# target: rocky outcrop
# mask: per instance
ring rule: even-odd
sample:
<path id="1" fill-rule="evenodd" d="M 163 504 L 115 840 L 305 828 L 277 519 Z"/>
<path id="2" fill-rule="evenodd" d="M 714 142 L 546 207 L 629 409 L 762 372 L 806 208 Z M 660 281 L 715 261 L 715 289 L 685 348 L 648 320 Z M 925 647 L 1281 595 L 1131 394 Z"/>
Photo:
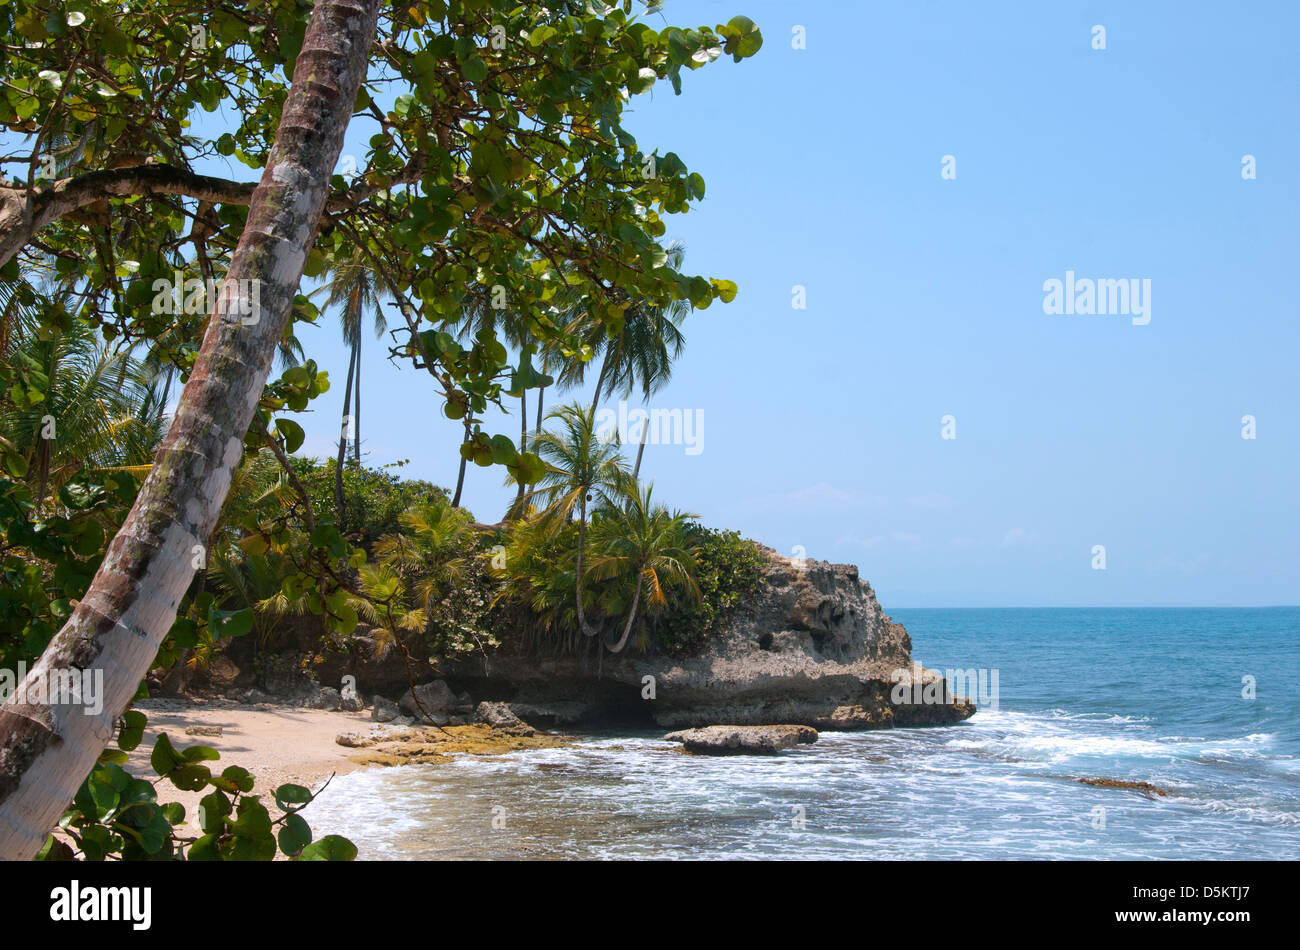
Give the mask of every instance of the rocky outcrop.
<path id="1" fill-rule="evenodd" d="M 362 751 L 349 757 L 354 762 L 364 765 L 398 765 L 442 762 L 461 754 L 493 755 L 528 749 L 554 748 L 574 745 L 572 737 L 557 735 L 525 735 L 479 723 L 461 726 L 435 727 L 395 727 L 388 725 L 371 726 L 367 731 L 340 733 L 335 740 L 338 745 Z"/>
<path id="2" fill-rule="evenodd" d="M 1080 783 L 1095 787 L 1129 789 L 1142 792 L 1149 798 L 1156 796 L 1166 797 L 1170 794 L 1170 790 L 1161 788 L 1144 781 L 1125 780 L 1102 778 L 1080 778 L 1076 780 Z"/>
<path id="3" fill-rule="evenodd" d="M 441 664 L 450 683 L 481 699 L 508 702 L 514 714 L 540 727 L 619 722 L 676 729 L 716 725 L 806 725 L 822 731 L 956 723 L 974 714 L 973 702 L 953 697 L 939 674 L 913 665 L 909 633 L 883 613 L 869 584 L 859 578 L 857 567 L 812 560 L 794 561 L 769 550 L 762 591 L 750 602 L 736 610 L 702 653 L 686 657 L 634 654 L 549 659 L 497 653 L 489 658 L 469 657 Z"/>
<path id="4" fill-rule="evenodd" d="M 721 755 L 736 754 L 770 754 L 802 744 L 809 744 L 817 741 L 817 731 L 811 727 L 794 725 L 746 726 L 715 725 L 702 728 L 669 733 L 664 740 L 682 743 L 686 751 L 697 754 Z"/>
<path id="5" fill-rule="evenodd" d="M 358 691 L 354 679 L 348 679 L 340 691 L 340 710 L 350 712 L 364 711 L 365 703 Z"/>
<path id="6" fill-rule="evenodd" d="M 338 690 L 331 687 L 325 687 L 320 689 L 316 695 L 311 699 L 310 704 L 311 708 L 328 710 L 333 711 L 339 709 L 341 704 L 341 696 Z"/>
<path id="7" fill-rule="evenodd" d="M 401 709 L 398 704 L 380 695 L 376 694 L 373 698 L 371 720 L 380 723 L 389 723 L 401 717 Z"/>
<path id="8" fill-rule="evenodd" d="M 441 726 L 448 724 L 452 713 L 457 704 L 457 698 L 445 681 L 440 679 L 432 682 L 418 685 L 406 691 L 398 701 L 399 707 L 412 715 L 419 722 Z"/>
<path id="9" fill-rule="evenodd" d="M 500 702 L 483 702 L 478 705 L 476 712 L 477 719 L 496 730 L 511 734 L 529 736 L 533 735 L 537 732 L 533 727 L 522 721 L 514 712 L 509 704 Z"/>

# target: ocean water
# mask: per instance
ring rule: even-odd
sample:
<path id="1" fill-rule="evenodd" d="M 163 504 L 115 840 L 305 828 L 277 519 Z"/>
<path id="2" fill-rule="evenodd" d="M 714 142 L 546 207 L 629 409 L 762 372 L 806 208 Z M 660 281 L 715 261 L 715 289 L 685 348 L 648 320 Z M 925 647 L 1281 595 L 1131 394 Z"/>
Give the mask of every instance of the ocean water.
<path id="1" fill-rule="evenodd" d="M 1293 859 L 1300 856 L 1300 608 L 1230 609 L 911 609 L 892 614 L 912 633 L 914 658 L 933 670 L 997 670 L 997 697 L 965 723 L 949 727 L 822 734 L 818 742 L 771 757 L 684 756 L 657 734 L 583 736 L 580 746 L 491 757 L 464 756 L 445 764 L 364 771 L 339 777 L 307 813 L 314 830 L 350 836 L 364 859 L 749 858 L 832 859 Z M 1143 781 L 1167 790 L 1167 796 L 1080 784 L 1080 777 Z M 1243 677 L 1254 677 L 1254 698 L 1245 698 Z"/>

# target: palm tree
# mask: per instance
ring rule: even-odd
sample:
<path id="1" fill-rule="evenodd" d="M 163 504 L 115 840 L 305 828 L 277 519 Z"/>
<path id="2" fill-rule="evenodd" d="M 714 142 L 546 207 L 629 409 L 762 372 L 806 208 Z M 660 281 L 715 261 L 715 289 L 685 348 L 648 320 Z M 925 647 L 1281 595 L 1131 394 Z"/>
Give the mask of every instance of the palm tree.
<path id="1" fill-rule="evenodd" d="M 26 461 L 29 478 L 39 503 L 80 470 L 115 468 L 146 469 L 160 443 L 165 421 L 155 378 L 127 353 L 110 349 L 89 325 L 73 319 L 65 331 L 41 340 L 33 325 L 20 313 L 7 325 L 3 364 L 35 385 L 44 398 L 33 404 L 23 400 L 21 406 L 8 399 L 0 400 L 0 436 Z"/>
<path id="2" fill-rule="evenodd" d="M 213 550 L 207 574 L 207 580 L 224 605 L 231 609 L 249 609 L 253 616 L 254 645 L 264 651 L 282 640 L 290 630 L 285 621 L 290 616 L 306 614 L 308 610 L 306 594 L 291 599 L 282 591 L 285 579 L 297 573 L 297 567 L 289 557 L 273 551 L 257 554 L 246 554 L 232 545 L 231 548 Z"/>
<path id="3" fill-rule="evenodd" d="M 520 608 L 508 622 L 517 630 L 526 649 L 539 651 L 542 644 L 548 644 L 559 654 L 575 653 L 581 640 L 574 605 L 574 581 L 570 557 L 576 547 L 576 526 L 571 523 L 552 524 L 532 508 L 512 521 L 505 531 L 503 557 L 493 571 L 502 583 L 492 605 L 515 605 Z"/>
<path id="4" fill-rule="evenodd" d="M 602 440 L 597 436 L 594 423 L 595 412 L 570 403 L 553 410 L 548 417 L 560 421 L 560 432 L 543 431 L 534 439 L 533 449 L 546 465 L 547 472 L 526 499 L 537 498 L 545 504 L 544 516 L 552 525 L 560 526 L 571 522 L 576 508 L 578 515 L 577 562 L 574 578 L 578 626 L 586 636 L 594 636 L 597 631 L 586 623 L 583 602 L 584 553 L 588 520 L 588 502 L 595 501 L 597 507 L 615 507 L 628 482 L 628 473 L 620 452 L 618 439 Z"/>
<path id="5" fill-rule="evenodd" d="M 394 646 L 401 643 L 402 632 L 417 633 L 427 626 L 427 614 L 423 608 L 413 606 L 401 577 L 393 568 L 383 564 L 369 563 L 359 567 L 357 582 L 362 595 L 351 600 L 353 607 L 375 630 L 372 651 L 374 660 L 383 660 Z"/>
<path id="6" fill-rule="evenodd" d="M 342 470 L 346 456 L 348 432 L 352 432 L 354 465 L 360 468 L 361 362 L 362 328 L 363 316 L 368 309 L 373 313 L 373 329 L 377 339 L 387 330 L 387 322 L 380 305 L 383 298 L 389 294 L 388 288 L 361 251 L 355 249 L 351 256 L 335 264 L 330 280 L 315 290 L 312 295 L 327 293 L 325 308 L 338 307 L 343 338 L 350 351 L 348 372 L 343 403 L 335 477 L 335 495 L 341 528 L 344 510 Z"/>
<path id="7" fill-rule="evenodd" d="M 593 413 L 601 399 L 620 393 L 624 399 L 637 388 L 646 401 L 670 379 L 673 363 L 684 349 L 685 338 L 679 327 L 691 309 L 690 301 L 680 300 L 663 307 L 644 305 L 635 301 L 625 312 L 623 330 L 611 340 L 602 321 L 590 319 L 584 309 L 575 312 L 567 328 L 600 355 L 600 369 L 591 405 Z M 560 383 L 567 387 L 583 384 L 588 363 L 572 360 L 562 368 Z M 677 271 L 683 266 L 685 249 L 681 242 L 673 242 L 666 250 L 669 265 Z M 648 418 L 641 431 L 640 444 L 633 472 L 634 477 L 639 471 L 649 426 Z"/>
<path id="8" fill-rule="evenodd" d="M 402 530 L 382 536 L 374 545 L 375 563 L 361 568 L 361 587 L 379 605 L 363 600 L 356 604 L 362 615 L 386 632 L 384 638 L 376 641 L 376 650 L 384 654 L 396 641 L 399 630 L 422 631 L 437 614 L 437 604 L 451 592 L 463 587 L 468 574 L 470 557 L 467 548 L 475 536 L 471 516 L 439 495 L 432 495 L 413 505 L 399 516 Z"/>
<path id="9" fill-rule="evenodd" d="M 410 591 L 424 606 L 440 597 L 447 585 L 455 586 L 463 580 L 466 563 L 464 554 L 466 542 L 474 536 L 471 517 L 462 509 L 453 506 L 440 495 L 433 495 L 413 505 L 398 517 L 403 530 L 382 536 L 374 545 L 375 558 L 379 563 L 391 568 L 407 581 Z"/>
<path id="10" fill-rule="evenodd" d="M 671 362 L 680 355 L 686 341 L 679 326 L 691 309 L 689 301 L 675 301 L 664 307 L 647 305 L 634 301 L 625 312 L 623 331 L 610 339 L 603 321 L 592 319 L 584 308 L 575 309 L 566 329 L 594 351 L 601 362 L 591 406 L 593 413 L 602 398 L 610 397 L 619 392 L 626 396 L 639 386 L 647 395 L 657 389 L 671 374 Z M 597 361 L 595 357 L 589 361 L 570 361 L 561 370 L 559 382 L 566 387 L 583 385 L 588 367 Z M 679 242 L 673 242 L 666 250 L 669 266 L 679 270 L 684 260 L 685 247 Z"/>
<path id="11" fill-rule="evenodd" d="M 627 644 L 641 602 L 643 589 L 647 590 L 646 611 L 657 613 L 667 605 L 665 588 L 680 588 L 697 601 L 701 593 L 694 577 L 695 562 L 687 534 L 687 523 L 698 515 L 668 509 L 652 500 L 652 486 L 628 484 L 623 505 L 600 511 L 600 519 L 593 524 L 594 547 L 598 553 L 592 557 L 589 572 L 593 581 L 636 578 L 630 606 L 620 639 L 614 645 L 601 641 L 611 653 L 620 653 Z"/>

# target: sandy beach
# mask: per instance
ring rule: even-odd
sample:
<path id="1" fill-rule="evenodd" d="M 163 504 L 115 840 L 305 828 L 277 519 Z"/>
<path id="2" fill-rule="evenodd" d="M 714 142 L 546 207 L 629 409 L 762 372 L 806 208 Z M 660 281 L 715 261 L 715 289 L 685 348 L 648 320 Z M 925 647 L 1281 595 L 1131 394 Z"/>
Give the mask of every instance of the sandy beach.
<path id="1" fill-rule="evenodd" d="M 147 700 L 135 704 L 149 718 L 144 740 L 131 754 L 128 770 L 140 777 L 155 778 L 148 760 L 158 735 L 165 733 L 177 749 L 201 744 L 218 750 L 221 760 L 210 763 L 215 773 L 232 764 L 246 768 L 257 780 L 253 791 L 269 803 L 275 788 L 284 783 L 296 783 L 317 792 L 332 776 L 367 767 L 358 761 L 357 749 L 340 746 L 334 741 L 340 733 L 366 731 L 370 726 L 370 712 L 327 711 L 287 706 L 264 705 L 253 707 L 222 702 Z M 158 784 L 159 802 L 175 801 L 185 805 L 187 821 L 197 831 L 197 804 L 208 790 L 186 792 L 164 781 Z M 208 729 L 220 727 L 221 735 L 186 734 L 187 728 Z"/>
<path id="2" fill-rule="evenodd" d="M 183 700 L 147 699 L 134 705 L 149 718 L 144 739 L 131 754 L 127 769 L 140 778 L 157 779 L 148 760 L 159 735 L 165 733 L 177 750 L 196 745 L 211 746 L 221 758 L 207 763 L 215 774 L 233 764 L 247 769 L 255 779 L 254 791 L 274 812 L 273 793 L 278 786 L 292 782 L 318 793 L 332 777 L 365 768 L 437 763 L 458 755 L 494 755 L 518 749 L 554 747 L 573 743 L 572 737 L 539 732 L 521 724 L 519 728 L 498 728 L 482 723 L 449 727 L 388 725 L 380 727 L 371 722 L 371 712 L 330 711 L 275 704 L 243 705 L 220 699 L 208 700 L 195 698 Z M 188 792 L 164 780 L 155 781 L 159 802 L 179 802 L 186 808 L 186 823 L 196 836 L 202 833 L 197 824 L 198 802 L 210 789 Z M 339 744 L 338 737 L 347 734 L 347 745 Z M 311 822 L 310 804 L 303 815 Z"/>

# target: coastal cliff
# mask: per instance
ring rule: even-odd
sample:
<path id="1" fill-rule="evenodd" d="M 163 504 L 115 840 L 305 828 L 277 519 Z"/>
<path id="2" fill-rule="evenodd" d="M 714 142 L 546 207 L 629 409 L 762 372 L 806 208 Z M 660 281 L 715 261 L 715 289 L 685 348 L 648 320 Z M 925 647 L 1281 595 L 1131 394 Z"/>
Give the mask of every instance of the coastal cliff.
<path id="1" fill-rule="evenodd" d="M 761 546 L 763 560 L 758 588 L 730 610 L 701 647 L 687 653 L 639 652 L 632 646 L 623 654 L 598 656 L 593 644 L 587 656 L 541 656 L 505 645 L 492 651 L 431 660 L 419 639 L 413 638 L 406 652 L 391 649 L 382 660 L 373 659 L 373 629 L 360 625 L 343 652 L 309 653 L 310 634 L 304 632 L 302 648 L 264 661 L 260 677 L 224 658 L 210 671 L 214 689 L 239 702 L 283 702 L 320 708 L 373 709 L 381 723 L 406 715 L 441 725 L 471 723 L 481 702 L 536 727 L 625 727 L 676 730 L 715 725 L 745 726 L 798 725 L 823 730 L 854 730 L 957 723 L 975 714 L 974 702 L 952 695 L 941 675 L 913 663 L 908 631 L 885 615 L 869 583 L 859 577 L 857 566 L 788 558 Z M 352 699 L 327 684 L 347 683 Z"/>
<path id="2" fill-rule="evenodd" d="M 951 695 L 939 674 L 912 665 L 910 637 L 904 628 L 884 614 L 869 583 L 859 577 L 857 566 L 787 558 L 764 548 L 767 559 L 761 588 L 749 602 L 736 608 L 700 653 L 683 657 L 646 654 L 551 659 L 505 653 L 464 658 L 440 665 L 449 684 L 478 698 L 507 702 L 519 718 L 542 726 L 638 720 L 671 730 L 719 724 L 742 725 L 799 724 L 827 731 L 955 723 L 975 713 L 974 703 Z M 907 686 L 904 702 L 895 702 L 891 695 L 899 682 Z M 912 689 L 913 676 L 930 689 Z"/>

